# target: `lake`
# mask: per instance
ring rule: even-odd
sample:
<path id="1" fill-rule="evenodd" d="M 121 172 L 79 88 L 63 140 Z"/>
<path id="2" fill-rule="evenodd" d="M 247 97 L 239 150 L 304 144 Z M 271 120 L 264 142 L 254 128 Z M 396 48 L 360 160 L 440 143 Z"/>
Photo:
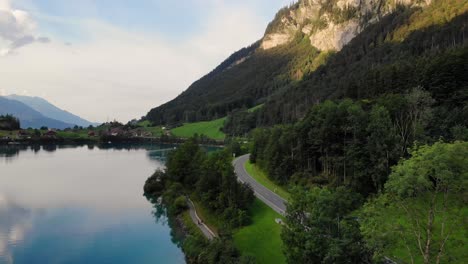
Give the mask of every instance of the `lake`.
<path id="1" fill-rule="evenodd" d="M 172 146 L 106 146 L 102 147 L 84 146 L 56 146 L 36 147 L 0 146 L 0 263 L 30 264 L 41 263 L 185 263 L 183 252 L 172 240 L 170 227 L 163 221 L 156 221 L 152 213 L 153 208 L 143 195 L 143 186 L 146 179 L 158 168 L 163 166 L 166 152 L 158 150 L 172 148 Z"/>

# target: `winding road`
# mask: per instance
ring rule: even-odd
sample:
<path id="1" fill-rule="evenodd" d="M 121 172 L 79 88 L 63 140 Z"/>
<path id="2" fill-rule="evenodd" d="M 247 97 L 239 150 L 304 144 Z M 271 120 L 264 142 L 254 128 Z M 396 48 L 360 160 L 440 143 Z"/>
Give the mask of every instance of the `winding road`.
<path id="1" fill-rule="evenodd" d="M 196 211 L 194 203 L 189 199 L 187 199 L 187 203 L 189 208 L 190 217 L 191 217 L 193 222 L 197 225 L 207 239 L 211 240 L 215 238 L 216 238 L 216 234 L 205 224 L 203 222 L 198 215 Z"/>
<path id="2" fill-rule="evenodd" d="M 244 165 L 249 158 L 249 154 L 236 158 L 233 162 L 234 169 L 237 176 L 240 182 L 246 183 L 250 185 L 254 192 L 255 196 L 261 200 L 267 205 L 280 214 L 285 215 L 286 209 L 286 205 L 287 201 L 255 180 L 255 179 L 248 174 L 244 166 Z"/>

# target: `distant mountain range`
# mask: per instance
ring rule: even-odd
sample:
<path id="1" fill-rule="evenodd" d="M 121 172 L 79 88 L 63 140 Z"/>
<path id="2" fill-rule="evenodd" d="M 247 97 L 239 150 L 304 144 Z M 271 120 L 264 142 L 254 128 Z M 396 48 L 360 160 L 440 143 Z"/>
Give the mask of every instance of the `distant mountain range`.
<path id="1" fill-rule="evenodd" d="M 97 125 L 80 117 L 61 109 L 55 106 L 44 99 L 39 97 L 34 97 L 14 95 L 7 96 L 0 97 L 0 115 L 10 114 L 18 118 L 19 118 L 22 128 L 39 128 L 45 126 L 49 128 L 62 129 L 75 126 L 76 125 L 86 127 L 90 125 Z"/>

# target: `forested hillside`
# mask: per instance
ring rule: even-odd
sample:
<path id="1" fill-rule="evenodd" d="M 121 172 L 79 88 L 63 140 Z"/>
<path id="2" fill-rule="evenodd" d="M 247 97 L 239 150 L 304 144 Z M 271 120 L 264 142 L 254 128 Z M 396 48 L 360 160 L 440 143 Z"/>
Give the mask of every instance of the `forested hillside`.
<path id="1" fill-rule="evenodd" d="M 182 95 L 173 101 L 150 112 L 147 118 L 156 124 L 190 122 L 227 116 L 222 132 L 235 141 L 240 136 L 250 147 L 250 168 L 265 175 L 266 182 L 289 193 L 281 237 L 286 261 L 294 263 L 466 263 L 467 222 L 468 132 L 468 2 L 463 0 L 405 1 L 360 1 L 358 5 L 351 1 L 309 1 L 303 0 L 280 11 L 259 43 L 234 55 L 215 71 L 197 82 Z"/>
<path id="2" fill-rule="evenodd" d="M 363 20 L 363 14 L 344 16 L 343 12 L 337 10 L 335 1 L 330 1 L 331 9 L 326 5 L 307 9 L 308 2 L 302 1 L 288 8 L 281 10 L 268 28 L 265 37 L 258 43 L 234 54 L 214 71 L 192 85 L 188 90 L 171 102 L 150 111 L 147 118 L 156 124 L 172 124 L 216 119 L 240 109 L 246 109 L 265 102 L 266 106 L 247 119 L 256 126 L 269 125 L 286 122 L 290 123 L 303 118 L 311 106 L 326 99 L 336 99 L 348 97 L 354 99 L 375 98 L 386 93 L 401 93 L 418 86 L 430 92 L 438 103 L 447 105 L 458 104 L 466 99 L 467 78 L 465 74 L 467 67 L 466 28 L 468 5 L 466 1 L 458 0 L 436 0 L 427 6 L 421 5 L 397 5 L 392 8 L 369 10 L 377 18 L 362 25 L 360 31 L 352 32 L 357 35 L 339 50 L 328 49 L 324 50 L 314 47 L 311 40 L 314 35 L 310 30 L 328 30 L 321 24 L 299 16 L 301 8 L 310 13 L 309 17 L 324 17 L 316 14 L 327 13 L 331 18 L 328 24 L 356 19 Z M 288 42 L 271 47 L 271 39 L 288 31 Z"/>
<path id="3" fill-rule="evenodd" d="M 403 8 L 383 18 L 380 23 L 370 26 L 354 39 L 339 52 L 330 57 L 326 64 L 311 74 L 304 77 L 302 81 L 290 89 L 272 98 L 263 109 L 262 115 L 259 122 L 263 124 L 270 124 L 295 121 L 303 117 L 308 110 L 310 106 L 325 99 L 352 98 L 356 99 L 373 98 L 386 93 L 401 93 L 417 86 L 421 86 L 432 94 L 435 100 L 441 104 L 453 106 L 459 105 L 467 99 L 468 78 L 466 74 L 468 67 L 467 63 L 468 59 L 467 39 L 468 31 L 468 5 L 467 1 L 447 0 L 437 0 L 425 9 L 414 8 L 410 9 Z"/>
<path id="4" fill-rule="evenodd" d="M 237 52 L 224 62 L 215 70 L 195 83 L 177 98 L 161 106 L 151 110 L 146 117 L 155 124 L 172 124 L 211 120 L 224 117 L 231 111 L 245 107 L 250 108 L 268 97 L 289 82 L 289 72 L 293 70 L 295 62 L 319 53 L 307 43 L 299 40 L 291 45 L 281 47 L 277 49 L 268 51 L 258 50 L 258 44 Z"/>

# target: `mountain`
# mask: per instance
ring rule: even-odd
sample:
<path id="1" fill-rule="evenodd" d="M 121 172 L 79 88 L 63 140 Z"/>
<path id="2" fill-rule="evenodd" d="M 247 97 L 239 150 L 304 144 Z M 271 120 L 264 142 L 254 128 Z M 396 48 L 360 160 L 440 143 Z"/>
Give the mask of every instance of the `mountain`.
<path id="1" fill-rule="evenodd" d="M 302 0 L 279 11 L 266 30 L 264 37 L 258 42 L 235 53 L 213 71 L 194 83 L 177 98 L 148 112 L 147 118 L 155 124 L 168 124 L 209 120 L 225 116 L 235 110 L 265 103 L 261 110 L 255 112 L 257 125 L 267 125 L 295 121 L 302 118 L 311 106 L 326 99 L 338 99 L 348 97 L 355 99 L 371 99 L 386 93 L 401 93 L 418 86 L 431 92 L 438 104 L 457 105 L 466 101 L 467 79 L 466 74 L 467 64 L 468 2 L 463 0 L 435 0 L 431 1 L 409 0 Z"/>
<path id="2" fill-rule="evenodd" d="M 20 120 L 21 128 L 39 128 L 45 126 L 49 128 L 62 129 L 75 126 L 70 124 L 57 120 L 46 117 L 37 111 L 28 106 L 21 102 L 15 100 L 11 100 L 4 97 L 0 97 L 0 115 L 5 115 L 9 114 L 12 115 Z"/>
<path id="3" fill-rule="evenodd" d="M 35 110 L 40 113 L 46 117 L 60 121 L 66 123 L 80 126 L 87 127 L 91 125 L 95 125 L 95 124 L 71 113 L 67 111 L 61 109 L 52 104 L 46 100 L 42 98 L 38 97 L 22 96 L 18 95 L 10 95 L 5 98 L 21 102 Z"/>

